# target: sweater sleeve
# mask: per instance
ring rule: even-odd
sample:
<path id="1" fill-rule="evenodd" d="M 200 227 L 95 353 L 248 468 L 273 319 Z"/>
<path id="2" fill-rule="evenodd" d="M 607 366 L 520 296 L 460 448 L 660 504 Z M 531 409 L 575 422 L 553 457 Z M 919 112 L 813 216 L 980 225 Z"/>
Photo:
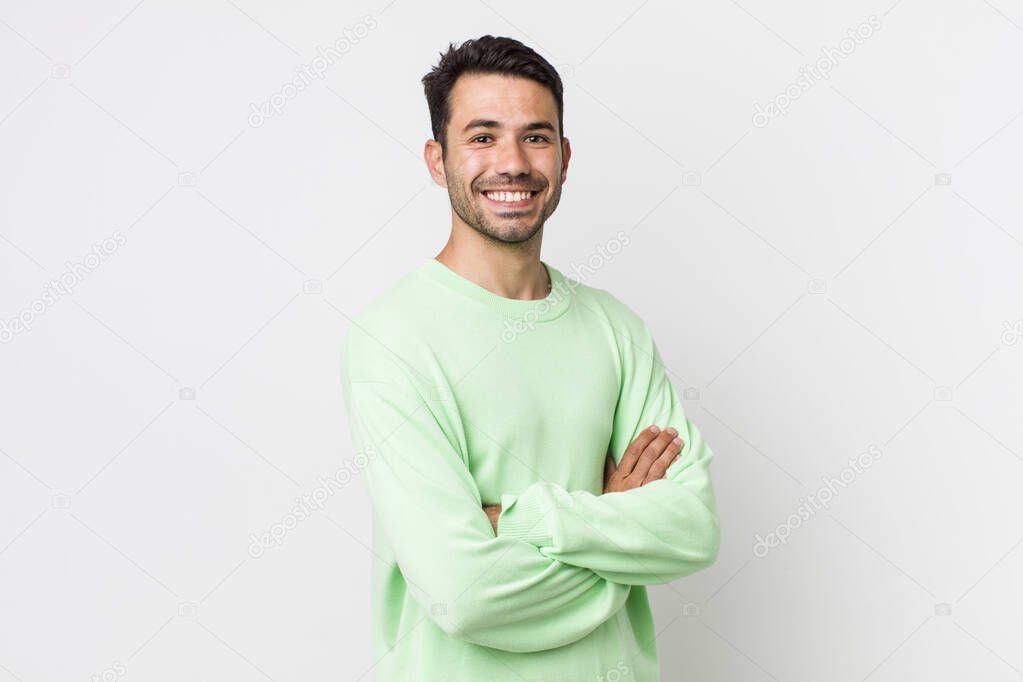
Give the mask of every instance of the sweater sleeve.
<path id="1" fill-rule="evenodd" d="M 554 648 L 579 640 L 613 616 L 624 604 L 632 587 L 602 578 L 587 568 L 573 566 L 543 555 L 536 546 L 511 537 L 496 537 L 471 473 L 438 417 L 453 408 L 448 397 L 404 381 L 389 368 L 377 373 L 379 358 L 369 359 L 361 354 L 351 362 L 358 363 L 360 377 L 382 375 L 385 380 L 351 380 L 342 362 L 342 380 L 353 442 L 367 462 L 364 474 L 374 511 L 375 531 L 384 533 L 412 595 L 430 619 L 451 636 L 480 645 L 515 652 L 530 652 Z"/>
<path id="2" fill-rule="evenodd" d="M 627 491 L 595 495 L 587 491 L 568 491 L 553 482 L 536 482 L 517 495 L 503 494 L 498 533 L 533 543 L 544 556 L 591 570 L 607 580 L 633 585 L 664 584 L 706 568 L 716 560 L 719 546 L 719 527 L 710 469 L 713 454 L 697 427 L 686 416 L 681 402 L 664 369 L 662 358 L 645 324 L 638 323 L 620 340 L 622 364 L 621 389 L 614 419 L 610 452 L 619 463 L 627 447 L 648 425 L 674 426 L 683 440 L 683 448 L 663 478 Z"/>

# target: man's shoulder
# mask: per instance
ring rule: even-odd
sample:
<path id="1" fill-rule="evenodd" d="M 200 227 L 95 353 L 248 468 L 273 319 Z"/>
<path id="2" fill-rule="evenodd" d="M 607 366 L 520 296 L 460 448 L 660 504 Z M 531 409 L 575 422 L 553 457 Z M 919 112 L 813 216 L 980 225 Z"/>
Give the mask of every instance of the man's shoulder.
<path id="1" fill-rule="evenodd" d="M 352 318 L 353 322 L 369 330 L 378 329 L 382 331 L 399 324 L 406 325 L 420 319 L 420 313 L 430 298 L 424 281 L 416 268 L 404 273 L 378 293 Z"/>
<path id="2" fill-rule="evenodd" d="M 574 288 L 574 294 L 578 303 L 602 320 L 616 329 L 627 331 L 631 334 L 645 331 L 646 324 L 635 309 L 622 297 L 613 293 L 608 289 L 603 288 L 574 279 L 567 278 L 568 285 Z"/>
<path id="3" fill-rule="evenodd" d="M 377 294 L 358 312 L 350 318 L 350 323 L 342 344 L 342 356 L 346 365 L 368 365 L 360 368 L 352 366 L 352 371 L 366 369 L 372 364 L 378 370 L 382 364 L 407 367 L 421 355 L 423 343 L 432 325 L 436 324 L 436 291 L 416 268 L 404 273 Z"/>
<path id="4" fill-rule="evenodd" d="M 395 381 L 421 378 L 427 367 L 439 361 L 435 348 L 444 346 L 451 334 L 458 334 L 458 310 L 452 306 L 445 289 L 421 272 L 424 266 L 420 265 L 407 271 L 374 295 L 351 319 L 342 344 L 341 358 L 344 371 L 351 376 L 371 377 Z"/>

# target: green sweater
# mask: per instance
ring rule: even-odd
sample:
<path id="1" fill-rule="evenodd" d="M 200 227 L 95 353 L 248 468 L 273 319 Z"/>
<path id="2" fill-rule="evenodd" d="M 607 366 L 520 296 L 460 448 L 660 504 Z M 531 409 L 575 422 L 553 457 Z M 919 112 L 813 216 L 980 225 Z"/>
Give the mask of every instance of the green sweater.
<path id="1" fill-rule="evenodd" d="M 372 620 L 376 680 L 435 682 L 648 682 L 660 680 L 654 626 L 645 585 L 671 582 L 713 564 L 718 552 L 719 528 L 709 466 L 713 455 L 694 424 L 688 421 L 646 324 L 628 307 L 606 291 L 567 277 L 545 262 L 553 287 L 545 300 L 517 300 L 496 295 L 430 258 L 376 298 L 352 321 L 341 356 L 341 379 L 352 437 L 373 509 Z M 649 424 L 677 427 L 684 447 L 664 478 L 625 492 L 602 494 L 606 454 L 620 460 L 630 442 Z M 502 504 L 496 535 L 482 506 Z"/>

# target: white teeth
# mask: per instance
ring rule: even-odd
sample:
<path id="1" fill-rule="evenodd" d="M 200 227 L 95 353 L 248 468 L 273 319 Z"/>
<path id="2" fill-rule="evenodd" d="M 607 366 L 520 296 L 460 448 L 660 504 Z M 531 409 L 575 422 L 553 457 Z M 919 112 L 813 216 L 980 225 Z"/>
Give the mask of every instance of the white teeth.
<path id="1" fill-rule="evenodd" d="M 529 192 L 485 192 L 486 196 L 492 200 L 504 202 L 517 202 L 529 198 L 532 194 Z"/>

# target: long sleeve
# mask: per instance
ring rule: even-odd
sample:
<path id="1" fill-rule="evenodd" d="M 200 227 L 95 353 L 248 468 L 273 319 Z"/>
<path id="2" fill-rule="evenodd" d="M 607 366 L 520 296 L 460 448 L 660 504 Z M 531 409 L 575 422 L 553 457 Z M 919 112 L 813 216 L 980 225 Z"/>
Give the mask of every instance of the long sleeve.
<path id="1" fill-rule="evenodd" d="M 617 613 L 628 597 L 631 587 L 602 578 L 589 569 L 573 566 L 543 555 L 534 545 L 513 538 L 496 536 L 482 505 L 480 493 L 444 417 L 454 408 L 452 399 L 423 386 L 383 353 L 369 350 L 373 343 L 352 327 L 342 365 L 342 381 L 354 445 L 367 461 L 364 474 L 376 518 L 375 532 L 383 532 L 413 596 L 430 618 L 448 635 L 480 645 L 516 652 L 538 651 L 558 647 L 581 639 Z M 354 335 L 359 335 L 358 351 L 351 351 Z"/>
<path id="2" fill-rule="evenodd" d="M 589 569 L 607 580 L 635 585 L 667 583 L 707 567 L 716 560 L 719 544 L 719 527 L 709 467 L 713 454 L 697 427 L 687 419 L 681 402 L 665 371 L 659 352 L 645 324 L 636 321 L 620 338 L 622 371 L 620 396 L 615 412 L 610 452 L 618 463 L 628 445 L 650 424 L 676 427 L 684 445 L 675 462 L 668 468 L 664 478 L 627 491 L 595 495 L 587 491 L 568 491 L 553 482 L 538 481 L 517 495 L 503 494 L 498 533 L 533 543 L 544 556 Z"/>

